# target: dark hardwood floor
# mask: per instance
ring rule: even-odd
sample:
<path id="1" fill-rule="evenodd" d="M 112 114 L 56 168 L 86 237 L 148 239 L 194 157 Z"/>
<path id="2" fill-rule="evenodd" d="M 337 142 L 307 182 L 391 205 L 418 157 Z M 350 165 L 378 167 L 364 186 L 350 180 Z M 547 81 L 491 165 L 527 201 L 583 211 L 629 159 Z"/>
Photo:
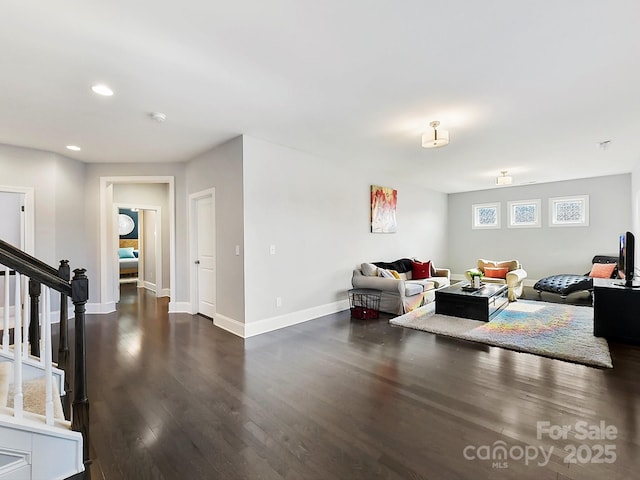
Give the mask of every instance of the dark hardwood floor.
<path id="1" fill-rule="evenodd" d="M 636 479 L 640 470 L 640 348 L 611 343 L 614 369 L 598 369 L 447 338 L 388 325 L 388 315 L 376 320 L 352 320 L 347 311 L 244 340 L 213 326 L 210 320 L 197 316 L 167 313 L 167 303 L 126 285 L 117 314 L 88 316 L 87 335 L 89 398 L 91 405 L 92 479 L 354 479 Z M 614 439 L 582 440 L 575 438 L 582 422 L 592 430 L 602 422 L 618 429 Z M 567 439 L 537 438 L 537 421 L 572 426 Z M 507 459 L 485 459 L 499 445 L 507 449 Z M 576 451 L 577 464 L 563 463 L 573 447 Z M 545 464 L 539 448 L 552 454 Z M 519 453 L 538 454 L 528 462 Z M 616 455 L 613 463 L 596 463 L 611 457 Z"/>

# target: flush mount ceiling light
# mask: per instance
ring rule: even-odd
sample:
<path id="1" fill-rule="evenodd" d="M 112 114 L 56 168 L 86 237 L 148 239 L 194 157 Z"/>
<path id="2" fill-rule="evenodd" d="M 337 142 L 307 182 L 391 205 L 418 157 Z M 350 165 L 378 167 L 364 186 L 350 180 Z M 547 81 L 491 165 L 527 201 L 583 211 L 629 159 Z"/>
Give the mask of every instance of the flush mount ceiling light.
<path id="1" fill-rule="evenodd" d="M 501 171 L 501 176 L 496 177 L 496 185 L 502 186 L 503 185 L 511 185 L 513 180 L 511 176 L 507 176 L 507 171 Z"/>
<path id="2" fill-rule="evenodd" d="M 102 84 L 96 84 L 91 87 L 91 90 L 95 93 L 102 96 L 113 96 L 114 93 L 112 89 L 106 85 Z"/>
<path id="3" fill-rule="evenodd" d="M 422 135 L 422 147 L 427 148 L 433 148 L 445 146 L 449 144 L 449 132 L 445 130 L 438 130 L 438 126 L 440 125 L 440 121 L 432 121 L 429 126 L 433 129 L 426 132 Z"/>
<path id="4" fill-rule="evenodd" d="M 149 114 L 149 115 L 151 119 L 159 123 L 165 122 L 167 117 L 165 113 L 159 112 L 153 112 Z"/>
<path id="5" fill-rule="evenodd" d="M 74 145 L 68 145 L 65 147 L 69 150 L 74 151 L 79 151 L 82 149 L 78 146 Z"/>

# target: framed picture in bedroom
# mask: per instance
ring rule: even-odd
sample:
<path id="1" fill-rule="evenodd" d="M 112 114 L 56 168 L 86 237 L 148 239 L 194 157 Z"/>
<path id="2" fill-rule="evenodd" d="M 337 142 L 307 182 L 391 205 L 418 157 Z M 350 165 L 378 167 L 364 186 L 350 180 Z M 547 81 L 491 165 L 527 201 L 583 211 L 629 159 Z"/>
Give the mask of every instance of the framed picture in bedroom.
<path id="1" fill-rule="evenodd" d="M 396 210 L 397 208 L 397 190 L 387 187 L 371 185 L 370 200 L 371 233 L 393 233 L 397 232 Z"/>

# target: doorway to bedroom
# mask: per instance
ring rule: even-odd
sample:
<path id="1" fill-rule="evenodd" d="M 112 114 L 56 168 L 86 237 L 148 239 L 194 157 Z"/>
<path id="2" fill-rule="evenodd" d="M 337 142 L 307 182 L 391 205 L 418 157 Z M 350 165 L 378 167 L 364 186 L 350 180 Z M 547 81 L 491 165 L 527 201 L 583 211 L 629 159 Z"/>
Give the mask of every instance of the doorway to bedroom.
<path id="1" fill-rule="evenodd" d="M 117 251 L 119 270 L 119 284 L 122 292 L 122 286 L 144 288 L 150 291 L 156 296 L 161 296 L 162 263 L 163 250 L 162 241 L 162 210 L 160 206 L 118 204 L 114 204 L 117 214 L 118 223 L 117 227 L 118 247 Z"/>

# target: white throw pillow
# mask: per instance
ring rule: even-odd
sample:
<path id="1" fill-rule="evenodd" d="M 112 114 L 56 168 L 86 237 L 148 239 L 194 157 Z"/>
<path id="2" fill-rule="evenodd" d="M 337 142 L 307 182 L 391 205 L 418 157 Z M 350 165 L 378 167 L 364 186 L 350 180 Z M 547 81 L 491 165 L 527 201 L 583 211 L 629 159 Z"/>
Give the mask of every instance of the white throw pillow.
<path id="1" fill-rule="evenodd" d="M 378 276 L 378 267 L 370 263 L 361 263 L 361 268 L 363 275 L 368 276 Z"/>

